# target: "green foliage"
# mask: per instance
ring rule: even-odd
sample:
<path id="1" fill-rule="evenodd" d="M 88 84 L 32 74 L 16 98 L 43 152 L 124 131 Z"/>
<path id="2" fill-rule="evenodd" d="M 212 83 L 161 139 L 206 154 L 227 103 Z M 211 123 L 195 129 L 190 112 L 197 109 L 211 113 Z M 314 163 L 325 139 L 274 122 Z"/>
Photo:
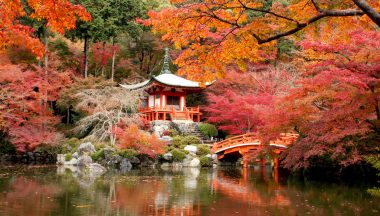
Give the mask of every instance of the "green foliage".
<path id="1" fill-rule="evenodd" d="M 70 138 L 66 143 L 73 149 L 77 149 L 79 146 L 81 141 L 77 138 Z"/>
<path id="2" fill-rule="evenodd" d="M 373 188 L 371 189 L 366 190 L 369 191 L 367 192 L 374 196 L 376 196 L 380 197 L 380 188 Z"/>
<path id="3" fill-rule="evenodd" d="M 201 143 L 200 139 L 198 137 L 194 136 L 175 136 L 174 138 L 173 136 L 172 144 L 174 147 L 182 149 L 187 145 L 196 145 Z"/>
<path id="4" fill-rule="evenodd" d="M 203 156 L 211 153 L 210 147 L 206 145 L 200 145 L 196 146 L 198 147 L 197 155 L 199 155 Z"/>
<path id="5" fill-rule="evenodd" d="M 138 154 L 138 152 L 134 149 L 125 149 L 121 151 L 118 151 L 118 153 L 121 157 L 126 158 L 132 158 L 137 156 Z"/>
<path id="6" fill-rule="evenodd" d="M 93 161 L 97 161 L 102 158 L 104 158 L 105 154 L 104 155 L 104 151 L 105 150 L 101 149 L 91 155 L 91 159 L 92 157 Z"/>
<path id="7" fill-rule="evenodd" d="M 210 166 L 209 159 L 209 158 L 205 156 L 202 156 L 199 158 L 201 167 L 205 167 Z"/>
<path id="8" fill-rule="evenodd" d="M 177 162 L 179 162 L 183 161 L 186 157 L 186 153 L 185 153 L 182 151 L 178 149 L 175 149 L 171 151 L 171 152 L 173 156 L 173 160 Z"/>
<path id="9" fill-rule="evenodd" d="M 8 49 L 7 50 L 7 55 L 12 64 L 25 64 L 29 65 L 36 64 L 37 62 L 37 60 L 34 54 L 28 50 L 24 48 L 20 48 L 12 47 Z"/>
<path id="10" fill-rule="evenodd" d="M 201 133 L 205 136 L 211 138 L 209 137 L 213 137 L 217 135 L 218 135 L 218 131 L 216 127 L 214 125 L 207 123 L 202 123 L 199 125 L 199 129 Z"/>
<path id="11" fill-rule="evenodd" d="M 73 54 L 70 50 L 68 46 L 65 41 L 59 38 L 59 39 L 50 42 L 53 51 L 55 51 L 59 57 L 64 58 L 70 56 L 74 55 Z"/>
<path id="12" fill-rule="evenodd" d="M 169 132 L 170 135 L 168 135 L 172 137 L 179 136 L 180 135 L 180 131 L 179 133 L 176 129 L 170 129 Z"/>
<path id="13" fill-rule="evenodd" d="M 70 153 L 66 153 L 65 156 L 65 161 L 70 161 L 72 158 L 72 154 Z"/>

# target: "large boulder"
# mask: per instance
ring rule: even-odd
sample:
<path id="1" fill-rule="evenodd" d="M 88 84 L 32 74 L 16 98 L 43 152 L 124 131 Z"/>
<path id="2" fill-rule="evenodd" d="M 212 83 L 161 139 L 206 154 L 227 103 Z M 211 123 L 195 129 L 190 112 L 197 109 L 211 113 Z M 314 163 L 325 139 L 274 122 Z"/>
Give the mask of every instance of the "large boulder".
<path id="1" fill-rule="evenodd" d="M 140 164 L 141 162 L 139 158 L 135 157 L 130 157 L 132 158 L 128 158 L 128 159 L 133 166 L 136 166 Z"/>
<path id="2" fill-rule="evenodd" d="M 78 152 L 76 152 L 72 154 L 72 157 L 76 159 L 78 159 L 79 155 Z"/>
<path id="3" fill-rule="evenodd" d="M 189 166 L 190 167 L 199 167 L 200 165 L 200 160 L 198 158 L 194 158 L 190 161 Z"/>
<path id="4" fill-rule="evenodd" d="M 122 161 L 123 159 L 124 158 L 119 155 L 113 155 L 110 157 L 109 158 L 107 162 L 107 164 L 109 167 L 113 167 L 116 168 Z"/>
<path id="5" fill-rule="evenodd" d="M 120 164 L 120 171 L 123 173 L 128 171 L 132 169 L 132 165 L 128 159 L 127 158 L 123 158 Z"/>
<path id="6" fill-rule="evenodd" d="M 115 155 L 116 149 L 109 147 L 107 147 L 103 149 L 104 157 L 105 160 L 107 161 L 111 160 L 114 155 Z"/>
<path id="7" fill-rule="evenodd" d="M 200 165 L 200 160 L 197 158 L 191 155 L 186 155 L 186 158 L 183 160 L 182 165 L 185 167 L 199 167 Z"/>
<path id="8" fill-rule="evenodd" d="M 169 161 L 169 162 L 173 160 L 173 156 L 172 153 L 169 152 L 169 153 L 164 154 L 162 157 L 164 160 Z"/>
<path id="9" fill-rule="evenodd" d="M 69 161 L 65 161 L 64 165 L 66 165 L 77 166 L 78 162 L 78 160 L 79 159 L 73 158 Z"/>
<path id="10" fill-rule="evenodd" d="M 90 155 L 96 152 L 95 148 L 92 144 L 91 142 L 85 142 L 87 143 L 83 143 L 78 147 L 77 151 L 79 156 L 86 155 L 84 154 L 89 155 Z"/>
<path id="11" fill-rule="evenodd" d="M 83 155 L 78 158 L 78 162 L 77 165 L 81 167 L 88 167 L 93 162 L 91 157 L 87 155 Z"/>
<path id="12" fill-rule="evenodd" d="M 184 148 L 184 150 L 188 151 L 189 153 L 196 154 L 198 150 L 197 146 L 193 145 L 186 145 Z"/>

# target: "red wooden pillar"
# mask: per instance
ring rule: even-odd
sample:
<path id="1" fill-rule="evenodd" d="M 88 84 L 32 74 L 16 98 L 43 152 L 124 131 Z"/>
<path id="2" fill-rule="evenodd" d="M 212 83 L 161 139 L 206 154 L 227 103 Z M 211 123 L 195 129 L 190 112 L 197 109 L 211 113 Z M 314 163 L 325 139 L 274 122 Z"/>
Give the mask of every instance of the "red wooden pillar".
<path id="1" fill-rule="evenodd" d="M 200 121 L 200 115 L 198 113 L 197 118 L 198 124 Z"/>
<path id="2" fill-rule="evenodd" d="M 278 169 L 279 163 L 279 161 L 278 157 L 276 157 L 273 159 L 274 165 L 274 169 Z"/>

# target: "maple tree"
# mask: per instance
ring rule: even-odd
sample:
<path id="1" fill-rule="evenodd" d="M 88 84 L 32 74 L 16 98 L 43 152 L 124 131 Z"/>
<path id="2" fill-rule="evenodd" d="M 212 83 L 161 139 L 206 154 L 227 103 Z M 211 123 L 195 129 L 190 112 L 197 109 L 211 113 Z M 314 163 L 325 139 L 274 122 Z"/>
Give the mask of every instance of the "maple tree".
<path id="1" fill-rule="evenodd" d="M 293 86 L 297 76 L 288 66 L 282 65 L 276 68 L 266 65 L 261 65 L 262 71 L 258 72 L 252 72 L 242 73 L 230 71 L 226 74 L 225 78 L 221 79 L 207 90 L 207 100 L 210 104 L 205 108 L 207 121 L 218 124 L 220 129 L 228 132 L 232 134 L 242 134 L 250 132 L 257 132 L 258 128 L 264 124 L 264 114 L 269 113 L 273 110 L 274 100 L 277 96 L 286 92 Z M 260 67 L 256 64 L 256 68 Z"/>
<path id="2" fill-rule="evenodd" d="M 140 130 L 136 124 L 131 124 L 124 129 L 116 126 L 114 133 L 118 134 L 119 139 L 118 143 L 118 147 L 122 149 L 131 148 L 137 150 L 140 154 L 147 155 L 153 159 L 157 154 L 164 154 L 164 147 L 166 146 L 165 142 L 160 140 L 154 135 L 144 131 Z"/>
<path id="3" fill-rule="evenodd" d="M 71 80 L 67 73 L 57 73 L 52 71 L 50 76 L 46 78 L 40 69 L 33 70 L 28 69 L 24 72 L 20 66 L 12 65 L 8 62 L 2 62 L 0 69 L 0 108 L 2 115 L 3 124 L 1 129 L 6 132 L 12 142 L 16 147 L 19 152 L 31 151 L 41 144 L 56 144 L 61 135 L 56 130 L 55 125 L 59 122 L 60 118 L 54 115 L 52 109 L 44 101 L 55 101 L 58 99 L 60 90 L 66 85 L 70 83 Z"/>
<path id="4" fill-rule="evenodd" d="M 297 32 L 306 33 L 313 33 L 318 32 L 323 20 L 329 27 L 322 29 L 333 34 L 355 26 L 361 26 L 372 28 L 376 25 L 380 25 L 378 21 L 380 5 L 378 1 L 350 0 L 339 1 L 327 0 L 320 1 L 314 0 L 281 1 L 221 0 L 190 1 L 184 0 L 173 0 L 174 7 L 164 9 L 160 11 L 149 11 L 149 20 L 141 21 L 146 25 L 152 26 L 153 31 L 162 35 L 162 39 L 172 42 L 176 48 L 184 50 L 175 62 L 181 68 L 179 72 L 200 81 L 211 81 L 225 73 L 226 66 L 237 65 L 244 71 L 247 67 L 247 62 L 254 62 L 267 61 L 269 56 L 276 52 L 274 48 L 275 40 L 292 34 L 295 38 L 301 35 Z"/>
<path id="5" fill-rule="evenodd" d="M 281 132 L 294 129 L 300 133 L 302 138 L 291 148 L 285 162 L 288 167 L 293 168 L 308 167 L 310 158 L 327 154 L 335 159 L 339 159 L 340 164 L 344 166 L 356 163 L 362 160 L 362 154 L 372 151 L 373 147 L 363 140 L 371 133 L 379 133 L 380 109 L 379 99 L 380 93 L 379 89 L 380 85 L 379 45 L 380 35 L 378 31 L 368 31 L 360 29 L 349 32 L 350 37 L 345 43 L 341 43 L 341 38 L 337 35 L 330 37 L 329 41 L 322 41 L 309 38 L 301 42 L 301 46 L 305 49 L 303 53 L 309 59 L 314 59 L 305 65 L 305 69 L 297 83 L 297 87 L 289 91 L 289 95 L 278 99 L 275 112 L 267 115 L 267 123 L 263 130 L 267 132 Z"/>
<path id="6" fill-rule="evenodd" d="M 27 16 L 36 20 L 45 20 L 46 26 L 53 32 L 63 34 L 65 30 L 75 29 L 76 19 L 78 18 L 84 21 L 90 21 L 91 17 L 82 6 L 73 4 L 67 0 L 28 0 L 24 1 L 18 0 L 0 0 L 0 19 L 1 23 L 0 36 L 0 48 L 4 48 L 13 45 L 24 46 L 31 50 L 40 59 L 44 54 L 44 50 L 43 46 L 33 33 L 34 31 L 32 27 L 25 25 L 20 22 L 20 18 Z M 29 15 L 26 9 L 26 5 L 33 10 Z"/>

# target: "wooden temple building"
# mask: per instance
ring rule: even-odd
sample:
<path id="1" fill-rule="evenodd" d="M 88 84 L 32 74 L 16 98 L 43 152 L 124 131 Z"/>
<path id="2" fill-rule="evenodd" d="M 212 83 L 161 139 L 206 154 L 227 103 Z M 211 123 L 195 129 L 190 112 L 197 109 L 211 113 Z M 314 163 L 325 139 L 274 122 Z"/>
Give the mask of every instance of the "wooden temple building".
<path id="1" fill-rule="evenodd" d="M 170 121 L 177 120 L 183 120 L 199 122 L 202 114 L 199 107 L 188 107 L 186 104 L 186 96 L 190 94 L 202 92 L 201 91 L 206 87 L 210 85 L 210 83 L 206 83 L 205 87 L 202 88 L 198 82 L 195 82 L 176 75 L 170 71 L 169 62 L 170 58 L 168 48 L 166 48 L 165 51 L 164 61 L 162 69 L 159 75 L 155 76 L 154 75 L 149 79 L 141 83 L 129 85 L 120 85 L 129 90 L 134 90 L 143 88 L 147 94 L 145 98 L 140 98 L 139 105 L 139 111 L 147 121 L 162 120 L 166 120 Z"/>

